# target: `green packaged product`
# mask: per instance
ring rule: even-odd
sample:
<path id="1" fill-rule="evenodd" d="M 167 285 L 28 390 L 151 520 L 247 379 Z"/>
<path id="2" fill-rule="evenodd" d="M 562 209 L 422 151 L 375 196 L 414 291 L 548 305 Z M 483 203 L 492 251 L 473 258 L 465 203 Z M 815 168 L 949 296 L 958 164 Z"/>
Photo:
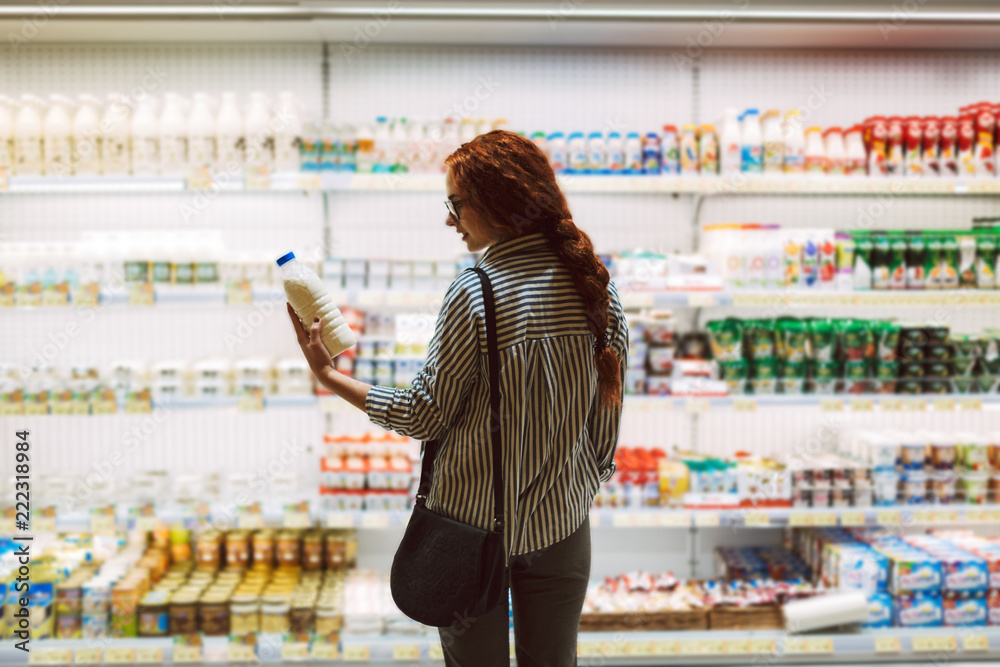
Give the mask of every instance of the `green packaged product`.
<path id="1" fill-rule="evenodd" d="M 979 384 L 980 388 L 983 393 L 992 393 L 996 391 L 999 376 L 995 374 L 985 374 L 978 377 Z"/>
<path id="2" fill-rule="evenodd" d="M 952 393 L 952 383 L 950 379 L 939 379 L 927 379 L 923 380 L 923 393 L 928 394 L 947 394 Z"/>
<path id="3" fill-rule="evenodd" d="M 957 334 L 950 335 L 950 341 L 955 347 L 955 351 L 956 357 L 976 357 L 981 355 L 984 346 L 979 339 L 969 335 Z"/>
<path id="4" fill-rule="evenodd" d="M 803 362 L 784 362 L 780 364 L 779 370 L 779 374 L 781 378 L 805 379 L 806 375 L 806 364 Z"/>
<path id="5" fill-rule="evenodd" d="M 927 345 L 924 349 L 924 357 L 926 360 L 945 361 L 951 361 L 955 356 L 955 345 L 947 343 L 934 343 Z"/>
<path id="6" fill-rule="evenodd" d="M 777 358 L 792 362 L 803 362 L 807 357 L 808 332 L 805 323 L 796 319 L 779 319 L 775 326 L 777 337 Z"/>
<path id="7" fill-rule="evenodd" d="M 777 379 L 773 378 L 768 379 L 755 379 L 751 381 L 753 389 L 753 393 L 756 395 L 772 395 L 776 393 Z"/>
<path id="8" fill-rule="evenodd" d="M 847 360 L 844 365 L 844 378 L 848 380 L 860 380 L 869 378 L 869 362 L 866 360 Z"/>
<path id="9" fill-rule="evenodd" d="M 731 362 L 741 360 L 743 356 L 743 330 L 738 319 L 732 318 L 722 320 L 715 320 L 707 322 L 706 326 L 713 358 L 720 362 Z"/>
<path id="10" fill-rule="evenodd" d="M 954 364 L 950 361 L 930 361 L 924 363 L 924 377 L 932 378 L 952 377 L 955 373 Z"/>
<path id="11" fill-rule="evenodd" d="M 955 377 L 970 377 L 976 374 L 976 369 L 978 361 L 976 357 L 956 357 L 954 361 L 955 373 Z"/>
<path id="12" fill-rule="evenodd" d="M 900 332 L 900 341 L 903 346 L 913 345 L 914 346 L 921 346 L 926 345 L 929 341 L 928 334 L 924 327 L 904 326 Z"/>
<path id="13" fill-rule="evenodd" d="M 943 277 L 945 272 L 943 268 L 944 264 L 943 251 L 943 239 L 941 235 L 936 233 L 925 234 L 925 287 L 928 289 L 942 289 L 946 281 Z"/>
<path id="14" fill-rule="evenodd" d="M 925 350 L 924 346 L 914 345 L 904 345 L 900 347 L 899 360 L 904 362 L 923 361 L 924 359 Z"/>
<path id="15" fill-rule="evenodd" d="M 899 345 L 900 333 L 901 327 L 895 323 L 883 321 L 872 322 L 872 329 L 876 339 L 876 353 L 878 358 L 883 360 L 890 361 L 896 358 L 896 352 Z"/>
<path id="16" fill-rule="evenodd" d="M 874 240 L 872 252 L 872 289 L 889 289 L 890 285 L 891 255 L 891 245 L 887 236 L 879 236 Z"/>
<path id="17" fill-rule="evenodd" d="M 748 351 L 748 357 L 755 360 L 762 359 L 773 359 L 775 355 L 775 329 L 773 320 L 743 320 L 743 335 Z"/>
<path id="18" fill-rule="evenodd" d="M 980 289 L 996 289 L 997 247 L 997 237 L 988 233 L 980 233 L 976 240 L 976 260 L 975 264 L 976 286 Z"/>
<path id="19" fill-rule="evenodd" d="M 834 359 L 836 338 L 836 333 L 833 323 L 827 319 L 810 319 L 806 323 L 808 333 L 809 349 L 808 357 L 821 362 L 829 362 Z"/>
<path id="20" fill-rule="evenodd" d="M 958 258 L 958 267 L 959 287 L 966 288 L 973 288 L 977 287 L 976 265 L 976 259 L 977 241 L 975 236 L 966 234 L 956 238 L 959 253 Z"/>
<path id="21" fill-rule="evenodd" d="M 871 357 L 874 350 L 871 344 L 870 331 L 866 321 L 860 320 L 845 319 L 835 321 L 835 328 L 839 331 L 841 358 L 847 360 L 859 360 Z"/>
<path id="22" fill-rule="evenodd" d="M 906 289 L 908 243 L 906 238 L 901 232 L 894 232 L 889 238 L 889 283 L 888 287 L 891 289 Z"/>
<path id="23" fill-rule="evenodd" d="M 752 366 L 752 376 L 754 380 L 773 379 L 777 378 L 777 365 L 774 359 L 761 359 L 755 361 Z"/>
<path id="24" fill-rule="evenodd" d="M 980 389 L 978 379 L 974 377 L 957 377 L 952 380 L 956 393 L 961 394 L 979 393 Z"/>
<path id="25" fill-rule="evenodd" d="M 804 393 L 805 382 L 804 378 L 784 377 L 779 380 L 781 392 L 786 395 L 799 395 Z"/>
<path id="26" fill-rule="evenodd" d="M 942 241 L 941 262 L 940 266 L 941 288 L 946 289 L 953 289 L 959 287 L 959 272 L 960 262 L 959 258 L 960 252 L 958 242 L 954 235 L 945 235 Z"/>
<path id="27" fill-rule="evenodd" d="M 919 232 L 911 232 L 907 242 L 906 259 L 906 289 L 924 289 L 926 286 L 926 247 L 923 239 Z"/>
<path id="28" fill-rule="evenodd" d="M 905 361 L 900 363 L 898 371 L 898 376 L 902 378 L 922 378 L 925 374 L 924 363 L 917 361 Z"/>
<path id="29" fill-rule="evenodd" d="M 873 243 L 869 235 L 865 232 L 852 233 L 855 247 L 852 277 L 854 290 L 871 290 L 873 285 Z"/>
<path id="30" fill-rule="evenodd" d="M 719 362 L 720 374 L 722 379 L 726 384 L 730 394 L 742 394 L 746 391 L 748 372 L 748 364 L 744 359 L 733 361 Z"/>
<path id="31" fill-rule="evenodd" d="M 902 394 L 911 395 L 923 393 L 922 381 L 918 379 L 900 378 L 896 384 L 896 389 L 898 394 Z"/>
<path id="32" fill-rule="evenodd" d="M 818 382 L 836 381 L 839 376 L 838 368 L 839 364 L 831 361 L 829 362 L 813 362 L 811 369 L 811 374 L 813 379 Z"/>
<path id="33" fill-rule="evenodd" d="M 875 393 L 884 394 L 895 394 L 897 391 L 897 379 L 893 378 L 894 379 L 884 379 L 872 381 Z"/>
<path id="34" fill-rule="evenodd" d="M 876 365 L 876 378 L 880 380 L 894 380 L 899 377 L 899 362 L 879 360 Z"/>

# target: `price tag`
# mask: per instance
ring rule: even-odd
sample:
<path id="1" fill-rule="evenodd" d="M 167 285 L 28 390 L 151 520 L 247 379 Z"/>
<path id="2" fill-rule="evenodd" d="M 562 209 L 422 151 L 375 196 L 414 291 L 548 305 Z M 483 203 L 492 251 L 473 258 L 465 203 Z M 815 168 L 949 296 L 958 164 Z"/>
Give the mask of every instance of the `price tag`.
<path id="1" fill-rule="evenodd" d="M 709 408 L 709 401 L 706 399 L 690 398 L 685 401 L 685 409 L 687 413 L 694 413 L 692 414 L 707 412 Z"/>
<path id="2" fill-rule="evenodd" d="M 175 644 L 173 654 L 173 663 L 197 663 L 202 661 L 202 653 L 200 645 Z"/>
<path id="3" fill-rule="evenodd" d="M 957 641 L 955 636 L 915 636 L 912 640 L 912 648 L 913 652 L 952 652 L 957 650 Z"/>
<path id="4" fill-rule="evenodd" d="M 955 400 L 951 398 L 934 398 L 932 404 L 935 411 L 954 411 L 955 407 Z"/>
<path id="5" fill-rule="evenodd" d="M 902 400 L 897 398 L 880 398 L 880 407 L 882 411 L 902 411 Z"/>
<path id="6" fill-rule="evenodd" d="M 639 512 L 634 515 L 634 525 L 638 527 L 653 527 L 658 525 L 658 517 L 656 513 L 652 512 Z"/>
<path id="7" fill-rule="evenodd" d="M 255 646 L 241 643 L 230 642 L 227 647 L 227 658 L 228 662 L 250 662 L 256 659 Z"/>
<path id="8" fill-rule="evenodd" d="M 246 189 L 251 190 L 269 189 L 271 186 L 271 180 L 268 168 L 263 165 L 250 167 L 245 170 L 244 179 Z"/>
<path id="9" fill-rule="evenodd" d="M 678 650 L 678 645 L 676 641 L 654 641 L 652 644 L 652 651 L 654 656 L 672 656 L 677 654 Z"/>
<path id="10" fill-rule="evenodd" d="M 604 642 L 601 646 L 602 655 L 609 657 L 618 657 L 627 656 L 625 642 Z"/>
<path id="11" fill-rule="evenodd" d="M 211 188 L 212 184 L 211 172 L 207 166 L 192 167 L 188 173 L 186 180 L 186 185 L 188 190 L 207 190 Z"/>
<path id="12" fill-rule="evenodd" d="M 102 414 L 113 414 L 117 412 L 117 404 L 115 401 L 103 399 L 93 400 L 91 404 L 91 411 L 93 415 Z"/>
<path id="13" fill-rule="evenodd" d="M 1000 510 L 988 510 L 987 512 L 988 522 L 991 523 L 1000 523 Z"/>
<path id="14" fill-rule="evenodd" d="M 906 399 L 900 399 L 902 407 L 904 411 L 922 411 L 926 410 L 927 403 L 925 399 L 919 398 L 908 398 Z"/>
<path id="15" fill-rule="evenodd" d="M 237 527 L 241 529 L 260 529 L 264 527 L 264 518 L 258 509 L 254 511 L 247 508 L 237 508 Z"/>
<path id="16" fill-rule="evenodd" d="M 295 511 L 289 511 L 285 510 L 283 518 L 283 527 L 296 529 L 297 528 L 307 528 L 311 525 L 309 512 Z"/>
<path id="17" fill-rule="evenodd" d="M 773 654 L 775 650 L 776 640 L 772 639 L 749 639 L 749 652 L 754 655 Z"/>
<path id="18" fill-rule="evenodd" d="M 876 514 L 876 524 L 880 526 L 895 525 L 900 524 L 900 512 L 897 510 L 879 510 Z"/>
<path id="19" fill-rule="evenodd" d="M 733 398 L 732 405 L 733 409 L 738 412 L 755 412 L 757 408 L 757 403 L 755 399 L 751 398 Z"/>
<path id="20" fill-rule="evenodd" d="M 669 511 L 659 514 L 659 525 L 663 527 L 686 528 L 691 526 L 691 516 L 689 512 L 675 511 Z"/>
<path id="21" fill-rule="evenodd" d="M 932 523 L 934 520 L 934 516 L 930 510 L 917 510 L 913 512 L 913 519 L 914 523 L 923 525 Z"/>
<path id="22" fill-rule="evenodd" d="M 696 292 L 688 294 L 688 305 L 693 308 L 702 307 L 713 307 L 715 303 L 713 294 L 700 292 Z"/>
<path id="23" fill-rule="evenodd" d="M 307 172 L 303 173 L 299 173 L 297 180 L 297 188 L 305 190 L 317 190 L 321 188 L 321 181 L 319 173 L 312 173 Z"/>
<path id="24" fill-rule="evenodd" d="M 863 512 L 855 511 L 846 511 L 841 514 L 840 520 L 841 526 L 863 526 L 866 522 L 865 515 Z"/>
<path id="25" fill-rule="evenodd" d="M 936 523 L 952 525 L 959 523 L 958 510 L 942 510 L 933 512 L 933 522 Z"/>
<path id="26" fill-rule="evenodd" d="M 41 533 L 51 533 L 56 531 L 56 515 L 54 506 L 49 506 L 36 513 L 32 516 L 31 525 L 33 531 Z"/>
<path id="27" fill-rule="evenodd" d="M 873 411 L 874 405 L 872 398 L 852 398 L 850 401 L 850 410 L 856 412 L 868 412 Z"/>
<path id="28" fill-rule="evenodd" d="M 104 652 L 104 664 L 131 664 L 137 662 L 135 649 L 131 648 L 115 647 L 107 647 Z"/>
<path id="29" fill-rule="evenodd" d="M 878 653 L 899 653 L 901 650 L 901 645 L 899 637 L 893 636 L 886 636 L 882 637 L 876 637 L 874 642 L 875 652 Z"/>
<path id="30" fill-rule="evenodd" d="M 429 646 L 429 650 L 428 652 L 430 659 L 444 660 L 444 653 L 441 644 L 437 643 L 431 643 Z"/>
<path id="31" fill-rule="evenodd" d="M 635 641 L 625 643 L 625 649 L 626 655 L 633 656 L 649 656 L 654 655 L 654 643 L 650 641 Z"/>
<path id="32" fill-rule="evenodd" d="M 619 511 L 613 513 L 612 523 L 615 528 L 634 527 L 636 524 L 636 515 L 629 513 Z"/>
<path id="33" fill-rule="evenodd" d="M 74 664 L 101 664 L 101 650 L 98 648 L 81 648 L 76 650 L 74 658 Z"/>
<path id="34" fill-rule="evenodd" d="M 602 645 L 598 642 L 578 642 L 578 657 L 597 657 L 602 655 Z"/>
<path id="35" fill-rule="evenodd" d="M 842 399 L 836 398 L 822 398 L 820 401 L 821 410 L 825 411 L 838 412 L 843 411 L 844 404 Z"/>
<path id="36" fill-rule="evenodd" d="M 51 403 L 51 415 L 67 415 L 74 414 L 75 406 L 72 401 L 57 400 Z"/>
<path id="37" fill-rule="evenodd" d="M 134 397 L 130 397 L 126 399 L 125 410 L 127 414 L 147 414 L 152 411 L 151 404 L 151 398 L 147 395 L 141 395 Z M 140 394 L 144 394 L 144 392 L 140 392 Z"/>
<path id="38" fill-rule="evenodd" d="M 343 661 L 368 662 L 370 659 L 370 653 L 369 646 L 365 645 L 348 645 L 343 648 Z"/>
<path id="39" fill-rule="evenodd" d="M 834 652 L 834 643 L 832 638 L 814 638 L 807 640 L 807 652 L 813 654 L 821 653 L 824 654 L 829 654 Z"/>
<path id="40" fill-rule="evenodd" d="M 256 388 L 248 391 L 241 392 L 238 399 L 238 411 L 243 412 L 259 412 L 264 410 L 264 397 L 261 389 Z"/>
<path id="41" fill-rule="evenodd" d="M 29 664 L 46 665 L 67 665 L 73 663 L 71 649 L 35 649 L 29 653 Z"/>
<path id="42" fill-rule="evenodd" d="M 985 510 L 967 509 L 964 514 L 965 516 L 965 522 L 970 523 L 986 523 L 988 520 L 987 512 Z"/>
<path id="43" fill-rule="evenodd" d="M 958 399 L 958 405 L 960 410 L 969 411 L 982 411 L 982 399 L 978 397 L 965 397 Z"/>
<path id="44" fill-rule="evenodd" d="M 969 652 L 988 651 L 989 649 L 989 638 L 985 635 L 977 635 L 964 635 L 962 643 L 963 651 Z"/>
<path id="45" fill-rule="evenodd" d="M 311 646 L 310 651 L 310 655 L 313 660 L 335 660 L 339 659 L 338 645 L 327 641 L 316 641 Z"/>
<path id="46" fill-rule="evenodd" d="M 393 645 L 393 660 L 398 661 L 419 660 L 420 656 L 419 646 L 406 644 L 407 645 Z"/>
<path id="47" fill-rule="evenodd" d="M 806 638 L 796 637 L 789 637 L 784 640 L 784 652 L 786 655 L 805 654 L 809 652 Z"/>
<path id="48" fill-rule="evenodd" d="M 510 641 L 509 646 L 509 658 L 512 660 L 516 659 L 516 648 L 514 643 Z"/>
<path id="49" fill-rule="evenodd" d="M 760 511 L 748 511 L 744 516 L 744 524 L 748 527 L 764 527 L 770 525 L 770 517 L 766 512 Z"/>
<path id="50" fill-rule="evenodd" d="M 837 515 L 833 512 L 820 512 L 813 514 L 812 525 L 815 527 L 831 527 L 837 525 Z"/>
<path id="51" fill-rule="evenodd" d="M 150 663 L 155 664 L 159 664 L 163 663 L 163 649 L 158 647 L 154 648 L 139 648 L 135 649 L 135 662 L 138 664 L 145 664 Z"/>
<path id="52" fill-rule="evenodd" d="M 794 511 L 789 514 L 788 525 L 792 527 L 807 527 L 812 526 L 812 515 L 807 512 L 796 512 Z"/>
<path id="53" fill-rule="evenodd" d="M 725 653 L 730 654 L 751 654 L 750 645 L 750 640 L 746 639 L 733 639 L 725 642 Z"/>
<path id="54" fill-rule="evenodd" d="M 309 643 L 305 642 L 283 642 L 281 652 L 282 660 L 304 660 L 308 659 L 310 655 L 309 650 Z"/>
<path id="55" fill-rule="evenodd" d="M 720 515 L 715 512 L 694 512 L 695 525 L 699 527 L 718 527 L 720 524 Z"/>
<path id="56" fill-rule="evenodd" d="M 115 514 L 113 505 L 105 508 L 92 508 L 90 515 L 90 532 L 97 533 L 105 533 L 114 532 L 115 528 Z"/>
<path id="57" fill-rule="evenodd" d="M 128 291 L 128 305 L 134 307 L 149 307 L 154 305 L 155 301 L 155 293 L 151 283 L 140 283 L 131 286 Z"/>
<path id="58" fill-rule="evenodd" d="M 678 653 L 683 656 L 698 655 L 703 654 L 705 642 L 693 641 L 680 641 L 678 645 Z"/>
<path id="59" fill-rule="evenodd" d="M 23 404 L 23 412 L 25 415 L 36 416 L 48 415 L 48 401 L 28 401 Z"/>
<path id="60" fill-rule="evenodd" d="M 388 527 L 389 523 L 389 518 L 388 514 L 380 512 L 367 512 L 362 515 L 362 520 L 361 524 L 362 528 L 373 529 L 379 529 Z"/>
<path id="61" fill-rule="evenodd" d="M 23 403 L 19 401 L 15 402 L 8 402 L 0 402 L 0 416 L 21 416 L 24 412 L 23 407 Z"/>

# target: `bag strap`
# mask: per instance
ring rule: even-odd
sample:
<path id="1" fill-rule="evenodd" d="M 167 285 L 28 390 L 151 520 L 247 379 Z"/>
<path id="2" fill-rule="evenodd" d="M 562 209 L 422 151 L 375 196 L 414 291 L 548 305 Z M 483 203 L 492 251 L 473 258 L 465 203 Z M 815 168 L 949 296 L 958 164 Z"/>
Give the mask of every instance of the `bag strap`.
<path id="1" fill-rule="evenodd" d="M 482 288 L 487 338 L 490 399 L 490 426 L 493 473 L 494 513 L 493 531 L 503 532 L 504 520 L 504 495 L 501 426 L 500 412 L 499 357 L 494 296 L 490 279 L 483 269 L 476 267 L 471 267 L 479 276 Z M 433 473 L 433 466 L 438 450 L 439 442 L 435 440 L 424 443 L 419 484 L 415 503 L 423 507 L 429 494 Z"/>

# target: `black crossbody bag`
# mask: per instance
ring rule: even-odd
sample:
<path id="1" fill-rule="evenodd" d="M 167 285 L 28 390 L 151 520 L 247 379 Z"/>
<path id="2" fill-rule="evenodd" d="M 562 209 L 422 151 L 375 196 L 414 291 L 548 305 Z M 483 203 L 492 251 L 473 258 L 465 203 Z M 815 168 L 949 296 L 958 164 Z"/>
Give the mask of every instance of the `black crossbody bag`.
<path id="1" fill-rule="evenodd" d="M 429 626 L 446 627 L 458 621 L 481 616 L 495 607 L 506 597 L 507 572 L 504 542 L 504 497 L 500 411 L 499 368 L 495 306 L 490 279 L 482 269 L 474 267 L 482 285 L 488 348 L 490 399 L 490 425 L 493 475 L 494 513 L 493 530 L 485 530 L 445 517 L 426 508 L 425 503 L 430 490 L 434 462 L 439 446 L 438 440 L 425 443 L 419 484 L 412 513 L 392 563 L 390 582 L 392 598 L 400 610 L 408 617 Z"/>

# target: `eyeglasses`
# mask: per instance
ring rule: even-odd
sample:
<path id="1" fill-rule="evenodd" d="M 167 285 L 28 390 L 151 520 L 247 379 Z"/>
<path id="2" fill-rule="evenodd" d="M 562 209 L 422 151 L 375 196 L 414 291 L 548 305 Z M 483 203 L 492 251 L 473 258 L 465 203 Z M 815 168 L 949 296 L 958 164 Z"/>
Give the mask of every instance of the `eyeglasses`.
<path id="1" fill-rule="evenodd" d="M 445 205 L 449 213 L 455 221 L 459 221 L 459 216 L 458 212 L 462 205 L 462 200 L 458 199 L 445 199 Z"/>

